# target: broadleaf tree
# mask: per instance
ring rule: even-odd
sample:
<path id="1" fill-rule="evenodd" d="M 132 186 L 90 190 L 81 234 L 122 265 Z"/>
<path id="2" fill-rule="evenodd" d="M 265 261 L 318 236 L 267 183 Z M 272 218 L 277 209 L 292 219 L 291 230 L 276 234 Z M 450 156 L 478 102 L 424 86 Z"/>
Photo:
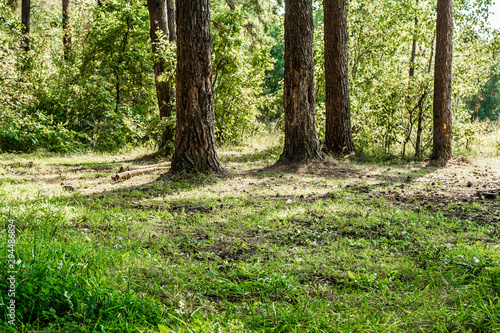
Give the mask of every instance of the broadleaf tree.
<path id="1" fill-rule="evenodd" d="M 169 23 L 175 18 L 167 16 L 174 13 L 168 10 L 168 4 L 166 0 L 147 0 L 147 5 L 149 13 L 150 23 L 150 36 L 152 47 L 152 51 L 155 59 L 153 67 L 154 71 L 156 91 L 160 119 L 170 117 L 173 107 L 175 91 L 174 87 L 163 77 L 168 67 L 166 61 L 158 55 L 159 44 L 162 42 L 162 37 L 169 41 L 175 37 L 175 24 Z M 167 142 L 173 139 L 173 132 L 170 127 L 166 127 L 163 132 L 162 139 L 160 145 L 161 149 L 165 148 Z M 172 33 L 169 31 L 172 27 Z"/>

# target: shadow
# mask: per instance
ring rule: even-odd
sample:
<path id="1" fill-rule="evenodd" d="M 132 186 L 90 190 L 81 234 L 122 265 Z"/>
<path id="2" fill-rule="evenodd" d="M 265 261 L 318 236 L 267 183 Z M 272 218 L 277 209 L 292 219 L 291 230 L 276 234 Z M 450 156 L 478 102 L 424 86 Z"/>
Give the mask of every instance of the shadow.
<path id="1" fill-rule="evenodd" d="M 123 163 L 128 163 L 140 165 L 156 164 L 158 163 L 167 162 L 171 160 L 171 156 L 164 156 L 157 152 L 152 153 L 144 155 L 143 156 L 132 159 L 124 160 L 120 162 Z"/>
<path id="2" fill-rule="evenodd" d="M 122 164 L 154 164 L 165 161 L 156 154 L 150 154 L 136 158 L 111 162 L 94 162 L 54 163 L 54 166 L 70 167 L 66 169 L 52 171 L 57 179 L 48 179 L 43 181 L 53 183 L 70 180 L 75 182 L 73 187 L 78 188 L 79 179 L 85 179 L 77 173 L 90 172 L 102 172 L 102 174 L 92 175 L 88 178 L 100 179 L 87 186 L 95 186 L 95 191 L 91 190 L 62 199 L 67 201 L 69 205 L 79 205 L 83 202 L 89 206 L 109 209 L 116 208 L 138 210 L 165 210 L 188 214 L 206 213 L 212 210 L 217 197 L 195 200 L 185 196 L 186 193 L 201 189 L 210 191 L 210 187 L 223 183 L 223 187 L 236 188 L 233 192 L 221 190 L 220 198 L 228 197 L 253 198 L 264 200 L 285 200 L 297 198 L 305 202 L 311 203 L 316 200 L 327 200 L 335 198 L 337 190 L 326 190 L 319 182 L 324 181 L 334 181 L 339 183 L 338 189 L 359 193 L 370 194 L 391 186 L 410 184 L 437 170 L 435 167 L 421 164 L 411 164 L 412 170 L 407 169 L 408 164 L 386 168 L 374 163 L 359 163 L 329 158 L 299 163 L 281 163 L 262 168 L 240 171 L 228 171 L 223 175 L 209 174 L 187 175 L 171 175 L 168 170 L 152 180 L 140 181 L 130 180 L 111 182 L 110 178 Z M 227 163 L 231 162 L 244 164 L 249 161 L 266 161 L 281 151 L 281 147 L 277 146 L 253 153 L 226 155 L 220 161 Z M 299 192 L 284 193 L 280 190 L 274 190 L 291 183 L 296 183 L 310 192 L 319 191 L 320 195 L 299 198 L 294 194 Z M 62 178 L 58 173 L 71 173 L 70 177 Z M 273 195 L 261 195 L 262 189 L 266 193 L 273 191 Z M 32 182 L 41 181 L 33 177 Z"/>
<path id="3" fill-rule="evenodd" d="M 206 213 L 215 209 L 213 205 L 217 198 L 195 200 L 183 197 L 185 193 L 204 188 L 209 191 L 212 186 L 222 183 L 229 188 L 239 187 L 236 191 L 225 194 L 221 194 L 220 199 L 227 197 L 239 197 L 247 199 L 270 200 L 279 200 L 298 199 L 306 203 L 311 203 L 317 200 L 327 200 L 335 198 L 337 190 L 345 190 L 357 193 L 371 193 L 391 186 L 408 184 L 419 181 L 420 178 L 436 170 L 432 168 L 421 167 L 414 171 L 398 171 L 388 174 L 365 175 L 366 166 L 327 160 L 329 161 L 314 161 L 305 163 L 279 164 L 264 168 L 232 173 L 230 172 L 224 175 L 207 174 L 189 175 L 172 175 L 168 171 L 155 179 L 142 184 L 133 184 L 79 196 L 89 202 L 98 203 L 99 207 L 129 209 L 152 210 L 167 210 L 171 212 L 181 212 L 187 214 Z M 277 189 L 284 184 L 296 183 L 302 187 L 308 187 L 308 191 L 314 191 L 315 186 L 324 193 L 318 181 L 329 181 L 333 180 L 342 183 L 336 189 L 325 194 L 313 196 L 299 197 L 291 193 L 282 193 L 270 195 L 261 195 L 258 191 Z M 153 198 L 155 202 L 148 202 Z"/>
<path id="4" fill-rule="evenodd" d="M 281 146 L 274 146 L 276 147 L 271 147 L 264 150 L 255 152 L 242 154 L 240 153 L 224 153 L 219 155 L 219 160 L 223 163 L 239 163 L 254 162 L 263 160 L 276 159 L 278 158 L 282 148 Z"/>

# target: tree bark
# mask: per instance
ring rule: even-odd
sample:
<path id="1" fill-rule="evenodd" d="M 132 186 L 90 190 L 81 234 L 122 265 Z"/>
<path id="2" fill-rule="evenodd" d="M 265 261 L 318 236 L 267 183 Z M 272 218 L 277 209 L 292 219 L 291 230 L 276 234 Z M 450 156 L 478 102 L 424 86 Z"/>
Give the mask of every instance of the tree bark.
<path id="1" fill-rule="evenodd" d="M 168 82 L 160 81 L 159 78 L 165 71 L 165 61 L 162 59 L 156 56 L 158 51 L 158 44 L 160 41 L 160 32 L 164 34 L 168 41 L 170 37 L 169 24 L 167 0 L 147 0 L 147 4 L 150 18 L 150 35 L 152 46 L 152 51 L 155 56 L 154 69 L 156 90 L 160 119 L 170 116 L 172 112 L 174 95 L 175 93 L 173 88 Z M 163 134 L 160 146 L 164 147 L 167 142 L 173 139 L 173 132 L 171 128 L 166 128 Z"/>
<path id="2" fill-rule="evenodd" d="M 169 36 L 169 42 L 176 42 L 177 40 L 176 16 L 175 1 L 173 0 L 166 0 L 167 6 L 167 12 Z"/>
<path id="3" fill-rule="evenodd" d="M 452 154 L 452 148 L 451 144 L 452 138 L 452 125 L 451 102 L 452 80 L 452 50 L 453 46 L 452 42 L 453 34 L 453 0 L 437 0 L 437 7 L 436 46 L 436 54 L 434 80 L 433 124 L 434 128 L 433 135 L 433 152 L 431 158 L 439 160 L 447 160 L 451 158 Z"/>
<path id="4" fill-rule="evenodd" d="M 215 149 L 214 111 L 212 77 L 210 17 L 209 0 L 177 0 L 176 5 L 178 41 L 177 46 L 176 101 L 176 113 L 177 121 L 175 145 L 175 149 L 172 159 L 171 171 L 175 173 L 186 172 L 190 173 L 211 171 L 222 172 Z"/>
<path id="5" fill-rule="evenodd" d="M 69 59 L 69 55 L 71 51 L 72 46 L 71 33 L 69 23 L 70 17 L 69 10 L 70 4 L 70 0 L 62 0 L 62 10 L 63 22 L 62 20 L 63 26 L 63 40 L 64 56 L 64 60 L 68 60 Z"/>
<path id="6" fill-rule="evenodd" d="M 324 17 L 325 61 L 325 93 L 326 121 L 325 148 L 327 152 L 337 155 L 348 154 L 354 151 L 354 147 L 352 139 L 350 117 L 350 103 L 349 88 L 348 65 L 348 53 L 347 0 L 324 0 L 323 4 L 324 8 Z"/>
<path id="7" fill-rule="evenodd" d="M 416 51 L 417 43 L 418 23 L 419 23 L 417 15 L 415 15 L 414 20 L 414 33 L 412 41 L 412 46 L 410 62 L 410 67 L 409 72 L 410 82 L 415 75 L 415 69 Z M 418 7 L 419 3 L 419 2 L 420 1 L 416 0 L 416 6 Z"/>
<path id="8" fill-rule="evenodd" d="M 284 87 L 285 135 L 285 142 L 283 152 L 278 162 L 296 162 L 308 159 L 322 158 L 321 150 L 315 123 L 315 100 L 314 77 L 313 44 L 314 25 L 313 20 L 312 0 L 285 0 L 285 54 Z"/>
<path id="9" fill-rule="evenodd" d="M 21 48 L 25 51 L 29 51 L 30 49 L 30 42 L 29 38 L 30 28 L 30 0 L 22 0 L 22 33 Z"/>

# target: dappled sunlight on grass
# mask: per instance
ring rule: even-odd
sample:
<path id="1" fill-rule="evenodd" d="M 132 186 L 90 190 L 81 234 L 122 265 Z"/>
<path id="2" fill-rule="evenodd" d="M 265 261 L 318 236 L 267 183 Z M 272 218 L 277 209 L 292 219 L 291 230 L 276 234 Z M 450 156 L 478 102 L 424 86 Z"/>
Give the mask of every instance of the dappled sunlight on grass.
<path id="1" fill-rule="evenodd" d="M 141 157 L 151 152 L 142 149 L 121 155 L 71 156 L 11 156 L 0 159 L 0 227 L 5 228 L 9 220 L 15 222 L 22 294 L 18 310 L 24 326 L 53 332 L 88 331 L 98 323 L 110 332 L 125 332 L 132 323 L 140 332 L 155 332 L 160 327 L 178 332 L 213 331 L 216 325 L 229 332 L 277 331 L 297 332 L 312 331 L 493 331 L 499 328 L 500 201 L 476 197 L 476 190 L 496 186 L 500 171 L 492 167 L 486 168 L 473 158 L 452 160 L 446 168 L 437 168 L 418 163 L 391 165 L 331 159 L 286 167 L 273 165 L 280 153 L 279 140 L 272 136 L 241 147 L 224 147 L 220 154 L 223 163 L 230 166 L 226 175 L 171 176 L 163 169 L 116 182 L 111 179 L 120 166 L 141 165 L 159 162 Z M 0 293 L 5 291 L 4 266 L 1 270 Z M 0 244 L 5 244 L 5 233 L 1 233 Z"/>

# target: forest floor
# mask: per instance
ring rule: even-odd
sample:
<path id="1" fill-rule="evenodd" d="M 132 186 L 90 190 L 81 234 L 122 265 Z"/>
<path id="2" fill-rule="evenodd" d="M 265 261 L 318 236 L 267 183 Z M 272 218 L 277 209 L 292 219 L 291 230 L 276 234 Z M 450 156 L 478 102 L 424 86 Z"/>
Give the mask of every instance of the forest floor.
<path id="1" fill-rule="evenodd" d="M 271 135 L 255 139 L 247 145 L 219 149 L 219 158 L 227 170 L 226 175 L 171 176 L 162 169 L 120 181 L 110 179 L 120 167 L 155 164 L 162 161 L 148 155 L 147 149 L 138 149 L 117 155 L 97 154 L 68 156 L 39 154 L 0 154 L 0 228 L 7 231 L 12 224 L 15 229 L 15 268 L 8 266 L 8 232 L 0 232 L 0 263 L 0 330 L 7 332 L 417 332 L 500 332 L 500 200 L 495 194 L 500 188 L 500 135 L 499 131 L 481 138 L 480 154 L 452 159 L 446 167 L 435 167 L 426 162 L 396 163 L 366 162 L 355 156 L 341 160 L 332 159 L 291 166 L 273 166 L 280 153 L 279 138 Z M 11 271 L 15 271 L 16 307 L 14 326 L 7 317 Z"/>

